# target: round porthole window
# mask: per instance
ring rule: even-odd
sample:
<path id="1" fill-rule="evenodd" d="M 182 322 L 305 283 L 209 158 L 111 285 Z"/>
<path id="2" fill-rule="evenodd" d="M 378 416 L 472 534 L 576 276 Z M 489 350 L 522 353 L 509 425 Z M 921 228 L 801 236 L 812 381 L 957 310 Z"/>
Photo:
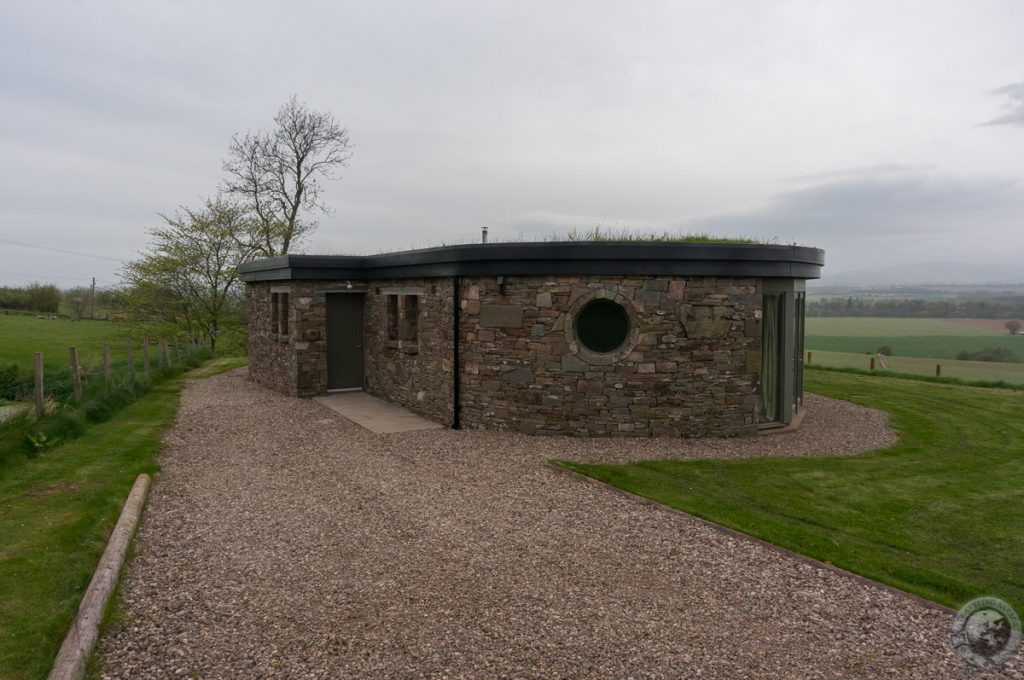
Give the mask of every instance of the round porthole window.
<path id="1" fill-rule="evenodd" d="M 613 352 L 623 346 L 629 337 L 630 329 L 630 320 L 626 311 L 620 304 L 608 299 L 595 299 L 585 305 L 576 316 L 575 326 L 576 336 L 580 344 L 591 352 L 603 354 Z"/>

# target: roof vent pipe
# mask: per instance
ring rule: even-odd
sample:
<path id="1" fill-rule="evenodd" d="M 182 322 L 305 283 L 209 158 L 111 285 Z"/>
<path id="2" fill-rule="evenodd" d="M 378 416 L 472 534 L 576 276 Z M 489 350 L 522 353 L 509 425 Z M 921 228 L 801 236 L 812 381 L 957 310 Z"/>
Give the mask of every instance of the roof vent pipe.
<path id="1" fill-rule="evenodd" d="M 483 228 L 482 226 L 482 243 L 487 243 L 488 239 L 488 227 L 484 226 Z"/>

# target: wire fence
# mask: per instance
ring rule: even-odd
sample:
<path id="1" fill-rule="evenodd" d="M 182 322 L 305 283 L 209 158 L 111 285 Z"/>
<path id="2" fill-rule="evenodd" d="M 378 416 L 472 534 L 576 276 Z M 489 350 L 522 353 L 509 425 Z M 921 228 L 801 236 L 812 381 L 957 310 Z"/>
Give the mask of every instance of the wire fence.
<path id="1" fill-rule="evenodd" d="M 135 378 L 145 378 L 156 372 L 185 362 L 195 353 L 205 350 L 206 346 L 194 338 L 183 340 L 176 338 L 144 338 L 140 341 L 130 340 L 120 347 L 120 351 L 110 345 L 103 345 L 103 359 L 86 364 L 78 360 L 77 348 L 71 347 L 62 362 L 58 363 L 57 357 L 44 357 L 39 351 L 33 355 L 34 369 L 28 369 L 18 364 L 0 365 L 0 405 L 21 404 L 41 414 L 53 405 L 82 401 L 84 395 L 102 386 L 114 388 Z M 8 408 L 7 413 L 13 413 L 22 410 Z"/>

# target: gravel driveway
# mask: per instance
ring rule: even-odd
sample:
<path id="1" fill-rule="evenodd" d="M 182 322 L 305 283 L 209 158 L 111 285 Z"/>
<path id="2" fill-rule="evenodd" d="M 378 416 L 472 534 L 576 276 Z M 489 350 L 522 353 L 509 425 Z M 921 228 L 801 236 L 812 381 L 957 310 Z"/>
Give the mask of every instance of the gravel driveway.
<path id="1" fill-rule="evenodd" d="M 641 677 L 963 678 L 963 667 L 947 645 L 949 614 L 731 536 L 548 468 L 546 459 L 624 460 L 665 456 L 848 453 L 893 441 L 883 414 L 819 397 L 810 400 L 806 425 L 799 432 L 749 440 L 689 442 L 640 440 L 607 442 L 440 430 L 393 435 L 373 435 L 312 401 L 287 398 L 246 381 L 244 370 L 193 383 L 185 392 L 177 425 L 170 434 L 122 591 L 123 619 L 109 630 L 100 644 L 104 677 Z"/>

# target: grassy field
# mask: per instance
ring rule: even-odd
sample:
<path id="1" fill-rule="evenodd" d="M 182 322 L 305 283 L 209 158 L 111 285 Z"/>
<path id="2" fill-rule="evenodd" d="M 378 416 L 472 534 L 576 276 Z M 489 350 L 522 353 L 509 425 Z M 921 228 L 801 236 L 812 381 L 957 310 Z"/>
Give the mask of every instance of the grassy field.
<path id="1" fill-rule="evenodd" d="M 1003 597 L 1020 611 L 1024 609 L 1024 514 L 1024 403 L 1019 392 L 921 383 L 916 381 L 815 371 L 806 374 L 808 390 L 889 411 L 902 440 L 892 448 L 859 456 L 797 459 L 772 458 L 714 461 L 653 461 L 624 465 L 593 465 L 566 463 L 561 464 L 646 497 L 952 607 L 982 594 Z"/>
<path id="2" fill-rule="evenodd" d="M 123 355 L 119 333 L 123 330 L 121 326 L 112 322 L 87 320 L 73 321 L 66 319 L 39 319 L 35 316 L 18 314 L 0 315 L 0 364 L 15 363 L 28 367 L 33 366 L 34 352 L 41 351 L 47 364 L 69 364 L 69 346 L 76 346 L 79 351 L 79 360 L 83 365 L 92 366 L 98 364 L 102 357 L 102 344 L 107 343 L 112 344 L 112 352 Z"/>
<path id="3" fill-rule="evenodd" d="M 960 351 L 976 352 L 989 347 L 1005 347 L 1024 362 L 1024 335 L 1011 336 L 1006 333 L 944 319 L 911 319 L 862 317 L 858 318 L 807 318 L 805 346 L 811 350 L 859 354 L 876 352 L 879 347 L 889 344 L 895 356 L 944 359 L 955 359 Z"/>
<path id="4" fill-rule="evenodd" d="M 1012 363 L 965 361 L 942 359 L 893 356 L 886 358 L 892 371 L 922 375 L 935 375 L 936 364 L 941 364 L 943 376 L 957 378 L 970 381 L 1003 381 L 1016 384 L 1024 384 L 1024 363 Z M 872 355 L 814 350 L 812 354 L 812 364 L 829 367 L 869 369 Z M 881 366 L 876 358 L 876 369 L 881 370 Z"/>
<path id="5" fill-rule="evenodd" d="M 949 319 L 857 317 L 807 317 L 806 322 L 806 334 L 818 337 L 885 337 L 894 338 L 911 336 L 984 337 L 1007 335 L 1007 333 L 998 333 L 985 329 L 957 323 Z"/>
<path id="6" fill-rule="evenodd" d="M 132 484 L 140 472 L 155 472 L 161 433 L 173 422 L 185 378 L 204 377 L 245 364 L 242 358 L 217 359 L 189 373 L 155 386 L 153 391 L 102 424 L 90 428 L 84 436 L 15 467 L 0 470 L 0 593 L 0 678 L 45 678 Z"/>

